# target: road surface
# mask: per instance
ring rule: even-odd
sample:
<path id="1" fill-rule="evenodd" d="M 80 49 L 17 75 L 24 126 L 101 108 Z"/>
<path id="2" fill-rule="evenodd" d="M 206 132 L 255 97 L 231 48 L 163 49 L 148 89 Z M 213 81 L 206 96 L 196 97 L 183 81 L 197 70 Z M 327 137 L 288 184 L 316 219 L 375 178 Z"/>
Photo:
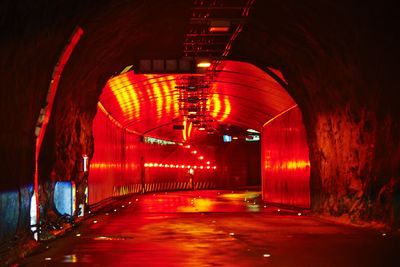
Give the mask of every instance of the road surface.
<path id="1" fill-rule="evenodd" d="M 99 213 L 87 219 L 78 227 L 68 232 L 65 236 L 44 245 L 41 250 L 20 262 L 19 266 L 181 266 L 187 267 L 192 266 L 308 266 L 400 266 L 400 241 L 398 236 L 374 230 L 363 229 L 327 222 L 297 211 L 290 211 L 267 206 L 260 203 L 259 192 L 245 191 L 194 191 L 172 192 L 133 196 L 118 202 L 113 208 Z"/>

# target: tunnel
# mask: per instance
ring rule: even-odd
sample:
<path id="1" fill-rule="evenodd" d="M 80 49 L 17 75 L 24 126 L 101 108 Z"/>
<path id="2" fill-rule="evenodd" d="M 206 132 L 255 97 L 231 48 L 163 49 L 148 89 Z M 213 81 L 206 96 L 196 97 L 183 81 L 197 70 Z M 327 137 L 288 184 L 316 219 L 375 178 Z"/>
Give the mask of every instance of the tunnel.
<path id="1" fill-rule="evenodd" d="M 400 126 L 397 78 L 399 42 L 395 1 L 366 2 L 248 0 L 134 1 L 113 0 L 85 1 L 7 1 L 0 2 L 1 136 L 0 223 L 0 263 L 5 266 L 56 266 L 69 263 L 86 266 L 272 266 L 394 266 L 400 262 L 398 255 L 400 215 Z M 119 247 L 118 258 L 107 254 L 97 258 L 90 253 L 109 253 Z M 137 245 L 140 252 L 131 249 Z"/>

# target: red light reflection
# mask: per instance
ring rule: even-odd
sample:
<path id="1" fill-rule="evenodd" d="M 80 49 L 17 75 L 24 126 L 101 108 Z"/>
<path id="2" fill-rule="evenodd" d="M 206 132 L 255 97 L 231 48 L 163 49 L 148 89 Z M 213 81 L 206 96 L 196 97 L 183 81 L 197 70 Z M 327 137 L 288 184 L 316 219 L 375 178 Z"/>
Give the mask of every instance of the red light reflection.
<path id="1" fill-rule="evenodd" d="M 263 179 L 262 183 L 263 187 L 263 197 L 270 202 L 288 204 L 308 208 L 310 204 L 310 193 L 309 189 L 310 165 L 308 154 L 308 148 L 304 126 L 302 122 L 301 112 L 298 108 L 294 108 L 272 121 L 264 127 L 263 131 L 262 148 Z"/>

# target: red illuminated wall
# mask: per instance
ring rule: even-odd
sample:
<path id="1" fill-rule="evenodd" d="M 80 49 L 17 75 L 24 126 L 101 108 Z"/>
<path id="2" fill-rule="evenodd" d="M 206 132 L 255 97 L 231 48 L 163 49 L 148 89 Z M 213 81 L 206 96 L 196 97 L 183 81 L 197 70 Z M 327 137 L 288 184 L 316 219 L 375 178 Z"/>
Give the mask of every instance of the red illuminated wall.
<path id="1" fill-rule="evenodd" d="M 95 203 L 109 197 L 130 192 L 139 192 L 140 177 L 140 155 L 138 151 L 140 148 L 139 136 L 127 133 L 110 121 L 102 111 L 98 110 L 97 114 L 94 120 L 93 127 L 95 142 L 95 152 L 90 164 L 90 171 L 88 180 L 89 186 L 89 204 Z"/>
<path id="2" fill-rule="evenodd" d="M 215 161 L 215 152 L 212 147 L 202 146 L 198 148 L 185 146 L 179 144 L 165 145 L 145 143 L 140 136 L 122 129 L 115 120 L 107 116 L 100 106 L 93 124 L 93 129 L 95 149 L 93 157 L 90 163 L 90 169 L 88 181 L 89 185 L 89 204 L 93 204 L 110 197 L 123 195 L 131 193 L 158 191 L 191 189 L 193 185 L 197 189 L 207 189 L 216 187 L 215 178 L 218 171 Z M 193 169 L 194 174 L 192 179 L 193 183 L 190 183 L 189 169 Z"/>
<path id="3" fill-rule="evenodd" d="M 305 129 L 302 120 L 302 116 L 300 110 L 296 107 L 264 126 L 262 133 L 262 187 L 263 199 L 268 202 L 277 203 L 309 208 L 310 206 L 310 200 L 309 181 L 310 173 L 309 152 L 307 143 Z"/>

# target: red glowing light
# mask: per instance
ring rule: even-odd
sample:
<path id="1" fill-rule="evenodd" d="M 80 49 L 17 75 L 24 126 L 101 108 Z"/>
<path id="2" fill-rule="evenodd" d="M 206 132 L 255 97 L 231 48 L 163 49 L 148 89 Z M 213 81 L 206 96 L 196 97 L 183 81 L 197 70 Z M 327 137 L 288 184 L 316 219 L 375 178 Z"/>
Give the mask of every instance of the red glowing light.
<path id="1" fill-rule="evenodd" d="M 206 164 L 209 165 L 210 163 L 210 161 L 207 161 Z"/>
<path id="2" fill-rule="evenodd" d="M 223 27 L 223 26 L 218 27 L 216 26 L 214 27 L 210 27 L 209 30 L 211 32 L 227 32 L 229 31 L 229 27 L 227 26 Z"/>
<path id="3" fill-rule="evenodd" d="M 293 107 L 272 119 L 264 125 L 265 133 L 265 138 L 262 142 L 263 151 L 262 158 L 263 171 L 262 176 L 263 195 L 264 199 L 271 202 L 294 205 L 302 207 L 309 207 L 310 203 L 309 181 L 310 171 L 309 153 L 306 136 L 301 114 L 299 108 Z M 283 184 L 290 184 L 290 187 L 284 187 Z M 287 126 L 290 125 L 291 131 Z"/>
<path id="4" fill-rule="evenodd" d="M 197 152 L 198 151 L 194 150 L 193 149 L 192 154 L 197 154 Z"/>
<path id="5" fill-rule="evenodd" d="M 199 156 L 198 158 L 199 160 L 203 160 L 204 158 L 204 156 Z"/>
<path id="6" fill-rule="evenodd" d="M 189 165 L 183 165 L 185 164 L 180 165 L 157 163 L 144 163 L 144 167 L 147 168 L 157 167 L 164 168 L 171 168 L 192 169 L 205 169 L 209 170 L 212 169 L 216 170 L 216 166 L 211 167 L 210 165 L 205 166 Z M 119 165 L 112 163 L 104 163 L 96 162 L 91 164 L 91 169 L 95 170 L 96 169 L 118 169 Z M 292 163 L 287 163 L 289 164 L 288 166 Z M 299 162 L 298 165 L 296 166 L 299 166 Z"/>

